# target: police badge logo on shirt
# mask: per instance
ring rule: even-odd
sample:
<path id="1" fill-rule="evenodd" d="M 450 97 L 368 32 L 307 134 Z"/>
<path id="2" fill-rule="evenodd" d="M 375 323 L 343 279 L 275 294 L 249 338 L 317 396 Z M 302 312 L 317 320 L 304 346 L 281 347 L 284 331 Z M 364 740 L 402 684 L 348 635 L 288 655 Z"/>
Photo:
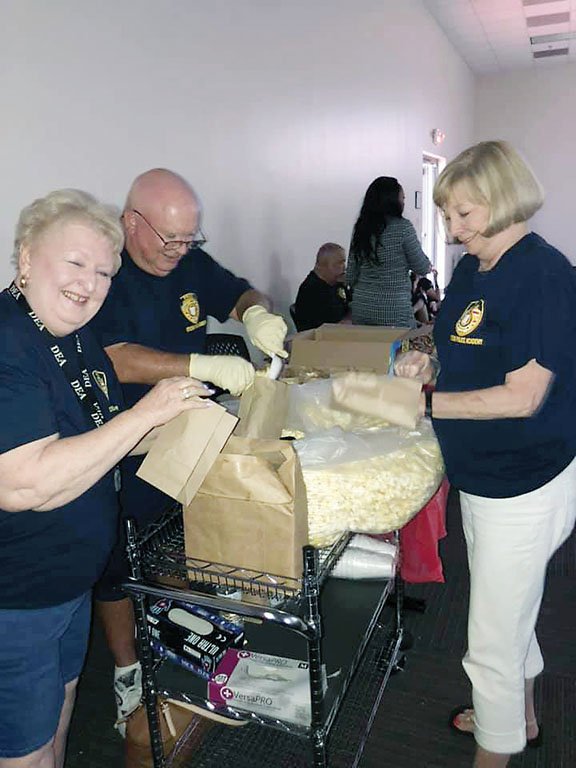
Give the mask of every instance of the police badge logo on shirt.
<path id="1" fill-rule="evenodd" d="M 186 332 L 190 332 L 205 325 L 207 320 L 199 321 L 200 313 L 199 303 L 195 293 L 186 293 L 180 297 L 181 301 L 180 310 L 184 316 L 191 324 L 186 328 Z"/>
<path id="2" fill-rule="evenodd" d="M 485 307 L 485 303 L 483 299 L 470 302 L 456 323 L 455 328 L 456 334 L 451 334 L 450 339 L 451 341 L 463 344 L 482 345 L 484 340 L 481 338 L 474 338 L 469 336 L 480 326 L 484 317 Z"/>

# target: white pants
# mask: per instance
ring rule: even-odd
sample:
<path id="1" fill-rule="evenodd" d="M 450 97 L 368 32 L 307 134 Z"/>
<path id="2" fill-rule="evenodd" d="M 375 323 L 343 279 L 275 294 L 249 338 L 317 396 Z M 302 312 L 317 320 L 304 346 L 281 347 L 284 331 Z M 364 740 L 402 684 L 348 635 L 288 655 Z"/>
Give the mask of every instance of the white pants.
<path id="1" fill-rule="evenodd" d="M 486 498 L 459 492 L 470 572 L 470 604 L 468 622 L 468 651 L 462 663 L 472 684 L 476 742 L 483 748 L 494 753 L 512 754 L 522 750 L 526 743 L 524 682 L 542 673 L 544 661 L 534 632 L 544 589 L 546 567 L 551 557 L 573 530 L 576 514 L 576 458 L 562 473 L 541 488 L 520 496 L 502 499 Z"/>

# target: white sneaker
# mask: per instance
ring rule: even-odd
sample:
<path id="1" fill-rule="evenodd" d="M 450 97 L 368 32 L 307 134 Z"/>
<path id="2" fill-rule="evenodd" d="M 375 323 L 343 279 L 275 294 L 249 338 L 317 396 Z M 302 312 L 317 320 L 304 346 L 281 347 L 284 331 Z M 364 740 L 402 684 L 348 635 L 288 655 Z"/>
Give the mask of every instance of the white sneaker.
<path id="1" fill-rule="evenodd" d="M 126 729 L 126 719 L 131 713 L 137 709 L 141 702 L 142 698 L 142 671 L 140 662 L 127 667 L 116 667 L 114 679 L 114 691 L 116 699 L 117 709 L 117 719 L 115 727 L 123 738 L 125 737 Z"/>

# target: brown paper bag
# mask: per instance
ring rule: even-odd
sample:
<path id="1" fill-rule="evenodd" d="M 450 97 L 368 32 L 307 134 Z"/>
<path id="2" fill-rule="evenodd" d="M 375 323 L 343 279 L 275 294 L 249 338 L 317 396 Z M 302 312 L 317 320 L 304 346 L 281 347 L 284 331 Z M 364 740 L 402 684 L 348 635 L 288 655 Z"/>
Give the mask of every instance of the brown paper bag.
<path id="1" fill-rule="evenodd" d="M 340 409 L 362 414 L 379 417 L 393 424 L 413 429 L 417 421 L 420 396 L 422 385 L 418 380 L 368 373 L 349 373 L 333 379 L 332 386 L 333 404 Z"/>
<path id="2" fill-rule="evenodd" d="M 288 400 L 289 384 L 283 381 L 276 381 L 257 375 L 253 385 L 243 393 L 240 402 L 239 416 L 240 422 L 234 431 L 234 435 L 240 437 L 275 439 L 279 438 L 285 425 L 288 408 Z"/>
<path id="3" fill-rule="evenodd" d="M 207 408 L 183 412 L 161 428 L 155 441 L 137 472 L 137 476 L 158 488 L 184 505 L 189 504 L 237 423 L 237 418 L 218 405 L 214 404 Z"/>
<path id="4" fill-rule="evenodd" d="M 174 767 L 188 765 L 192 755 L 200 749 L 203 740 L 215 725 L 214 721 L 194 711 L 184 708 L 176 701 L 158 697 L 158 714 L 164 756 L 168 756 L 178 743 L 179 749 L 170 764 Z M 125 764 L 123 768 L 154 768 L 149 728 L 145 706 L 142 704 L 126 718 Z"/>
<path id="5" fill-rule="evenodd" d="M 234 565 L 243 568 L 300 579 L 302 572 L 302 548 L 308 542 L 308 528 L 306 494 L 299 461 L 292 445 L 287 441 L 240 438 L 233 436 L 228 441 L 184 514 L 185 544 L 188 557 Z"/>

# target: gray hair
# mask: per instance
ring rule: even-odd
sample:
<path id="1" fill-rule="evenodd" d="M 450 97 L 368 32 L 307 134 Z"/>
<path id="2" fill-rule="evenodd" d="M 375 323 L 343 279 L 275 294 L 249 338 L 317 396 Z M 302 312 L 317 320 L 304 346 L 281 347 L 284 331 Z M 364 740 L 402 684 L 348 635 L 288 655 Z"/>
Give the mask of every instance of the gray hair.
<path id="1" fill-rule="evenodd" d="M 316 264 L 318 265 L 329 260 L 330 258 L 343 255 L 346 255 L 345 249 L 339 244 L 331 242 L 325 243 L 319 248 L 316 259 Z"/>
<path id="2" fill-rule="evenodd" d="M 21 248 L 30 245 L 36 240 L 52 225 L 58 223 L 75 222 L 84 223 L 105 237 L 109 242 L 116 257 L 116 273 L 121 265 L 121 253 L 124 243 L 124 234 L 120 219 L 120 211 L 116 207 L 102 203 L 88 193 L 78 189 L 64 189 L 54 191 L 41 198 L 35 200 L 21 211 L 16 227 L 14 244 L 13 259 L 17 266 Z"/>

